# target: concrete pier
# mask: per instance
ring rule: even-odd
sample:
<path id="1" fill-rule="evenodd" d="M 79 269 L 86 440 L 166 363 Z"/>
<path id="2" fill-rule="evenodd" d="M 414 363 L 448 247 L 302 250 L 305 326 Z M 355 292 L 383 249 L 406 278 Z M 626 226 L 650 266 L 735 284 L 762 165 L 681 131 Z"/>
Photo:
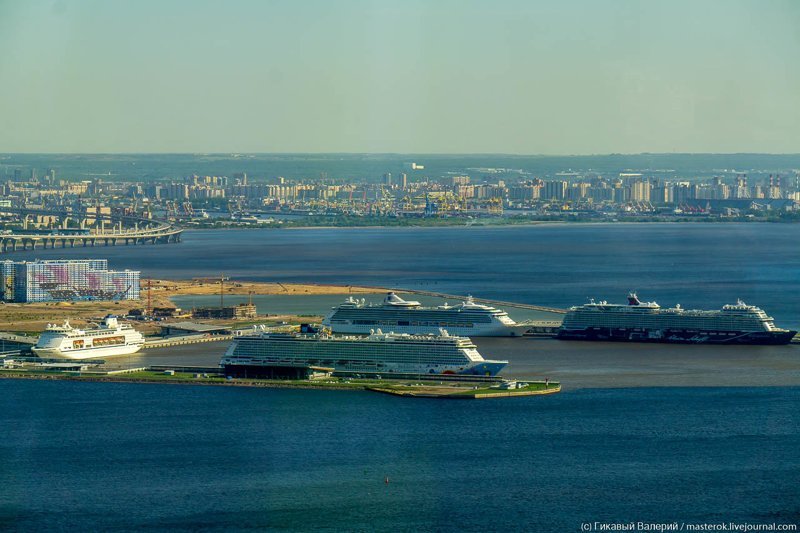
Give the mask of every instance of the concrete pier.
<path id="1" fill-rule="evenodd" d="M 517 303 L 490 299 L 473 297 L 474 302 L 501 308 L 509 307 L 533 310 L 559 314 L 566 314 L 568 310 L 564 309 L 537 305 Z M 447 299 L 464 300 L 464 296 L 455 295 L 431 291 L 412 289 L 391 289 L 393 291 Z M 387 290 L 385 289 L 377 289 L 380 290 Z"/>

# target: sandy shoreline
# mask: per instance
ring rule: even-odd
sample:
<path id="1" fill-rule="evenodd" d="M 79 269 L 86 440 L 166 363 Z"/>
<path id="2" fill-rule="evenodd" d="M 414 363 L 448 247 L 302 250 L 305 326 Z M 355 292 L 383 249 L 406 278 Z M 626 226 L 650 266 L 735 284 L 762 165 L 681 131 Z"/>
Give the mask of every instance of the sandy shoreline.
<path id="1" fill-rule="evenodd" d="M 376 288 L 363 287 L 346 285 L 304 284 L 272 282 L 256 282 L 229 280 L 225 280 L 223 287 L 224 294 L 241 295 L 255 294 L 263 295 L 286 294 L 284 295 L 370 293 L 375 292 Z M 157 297 L 164 296 L 168 297 L 182 295 L 214 295 L 220 293 L 220 283 L 208 277 L 208 281 L 162 280 L 151 280 L 154 302 Z M 142 283 L 143 298 L 146 298 L 147 280 Z"/>
<path id="2" fill-rule="evenodd" d="M 150 293 L 150 306 L 155 307 L 175 308 L 174 304 L 170 301 L 170 297 L 184 295 L 220 295 L 220 282 L 210 277 L 203 280 L 141 280 L 140 300 L 18 303 L 5 303 L 0 306 L 0 331 L 37 334 L 44 330 L 48 323 L 62 323 L 67 319 L 73 326 L 82 327 L 109 314 L 125 315 L 134 309 L 144 309 L 147 305 L 149 291 Z M 276 282 L 243 282 L 235 280 L 225 280 L 222 290 L 225 295 L 317 295 L 373 293 L 383 289 L 351 286 L 282 283 Z M 142 323 L 136 327 L 147 335 L 156 331 L 157 323 Z"/>

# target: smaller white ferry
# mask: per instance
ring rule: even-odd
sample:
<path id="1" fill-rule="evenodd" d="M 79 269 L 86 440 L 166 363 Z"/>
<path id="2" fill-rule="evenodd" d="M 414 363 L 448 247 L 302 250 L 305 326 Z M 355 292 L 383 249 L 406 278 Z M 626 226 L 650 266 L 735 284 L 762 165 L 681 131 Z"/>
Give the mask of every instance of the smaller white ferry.
<path id="1" fill-rule="evenodd" d="M 120 355 L 132 354 L 140 350 L 144 344 L 144 336 L 128 324 L 120 324 L 116 316 L 107 315 L 99 326 L 95 328 L 85 330 L 74 328 L 66 320 L 62 326 L 54 324 L 48 324 L 46 330 L 41 334 L 37 343 L 32 349 L 33 353 L 40 357 L 51 358 L 81 359 L 98 358 Z"/>

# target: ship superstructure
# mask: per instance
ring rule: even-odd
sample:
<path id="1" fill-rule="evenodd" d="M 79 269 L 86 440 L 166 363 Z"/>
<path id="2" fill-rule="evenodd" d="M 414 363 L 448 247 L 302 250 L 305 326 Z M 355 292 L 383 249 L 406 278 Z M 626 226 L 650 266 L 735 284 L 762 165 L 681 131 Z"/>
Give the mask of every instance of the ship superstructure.
<path id="1" fill-rule="evenodd" d="M 586 304 L 570 308 L 558 333 L 558 338 L 567 339 L 654 342 L 734 344 L 788 344 L 797 332 L 776 327 L 773 319 L 758 307 L 746 304 L 740 300 L 736 304 L 726 305 L 719 310 L 697 310 L 683 309 L 679 304 L 672 308 L 663 308 L 655 302 L 641 302 L 635 293 L 630 293 L 627 305 L 614 304 L 592 301 Z"/>
<path id="2" fill-rule="evenodd" d="M 115 316 L 108 314 L 97 328 L 85 329 L 80 329 L 72 327 L 67 320 L 63 325 L 48 324 L 47 329 L 41 334 L 37 343 L 31 350 L 39 357 L 76 359 L 97 358 L 135 353 L 140 350 L 144 343 L 143 335 L 127 324 L 120 324 Z"/>
<path id="3" fill-rule="evenodd" d="M 389 292 L 383 302 L 378 305 L 369 304 L 363 299 L 358 300 L 351 297 L 333 309 L 323 320 L 323 324 L 335 333 L 345 333 L 366 334 L 377 328 L 398 333 L 421 334 L 435 334 L 443 327 L 453 335 L 472 336 L 511 336 L 520 335 L 523 329 L 503 311 L 487 305 L 477 303 L 469 296 L 462 302 L 453 306 L 446 304 L 435 307 L 422 306 L 419 301 L 406 301 L 393 292 Z"/>
<path id="4" fill-rule="evenodd" d="M 367 336 L 333 335 L 322 332 L 308 333 L 275 333 L 263 332 L 235 338 L 220 363 L 227 371 L 240 376 L 248 366 L 258 371 L 258 367 L 271 366 L 316 366 L 332 368 L 338 371 L 373 373 L 462 374 L 493 376 L 507 365 L 507 361 L 485 360 L 471 341 L 464 337 L 452 336 L 443 330 L 436 335 L 416 335 L 388 333 L 377 330 Z"/>

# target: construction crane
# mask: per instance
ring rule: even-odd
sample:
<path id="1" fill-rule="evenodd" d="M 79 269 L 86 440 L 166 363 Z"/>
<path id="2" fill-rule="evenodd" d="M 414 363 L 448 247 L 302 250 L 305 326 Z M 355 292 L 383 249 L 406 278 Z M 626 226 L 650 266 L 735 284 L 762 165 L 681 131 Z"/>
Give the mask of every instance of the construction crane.
<path id="1" fill-rule="evenodd" d="M 165 201 L 165 206 L 167 214 L 167 220 L 175 220 L 177 217 L 177 211 L 175 202 L 170 200 Z"/>
<path id="2" fill-rule="evenodd" d="M 211 278 L 192 278 L 193 282 L 206 283 L 220 283 L 220 310 L 224 308 L 224 282 L 230 280 L 230 277 L 223 276 L 225 275 L 221 273 L 219 277 Z"/>

